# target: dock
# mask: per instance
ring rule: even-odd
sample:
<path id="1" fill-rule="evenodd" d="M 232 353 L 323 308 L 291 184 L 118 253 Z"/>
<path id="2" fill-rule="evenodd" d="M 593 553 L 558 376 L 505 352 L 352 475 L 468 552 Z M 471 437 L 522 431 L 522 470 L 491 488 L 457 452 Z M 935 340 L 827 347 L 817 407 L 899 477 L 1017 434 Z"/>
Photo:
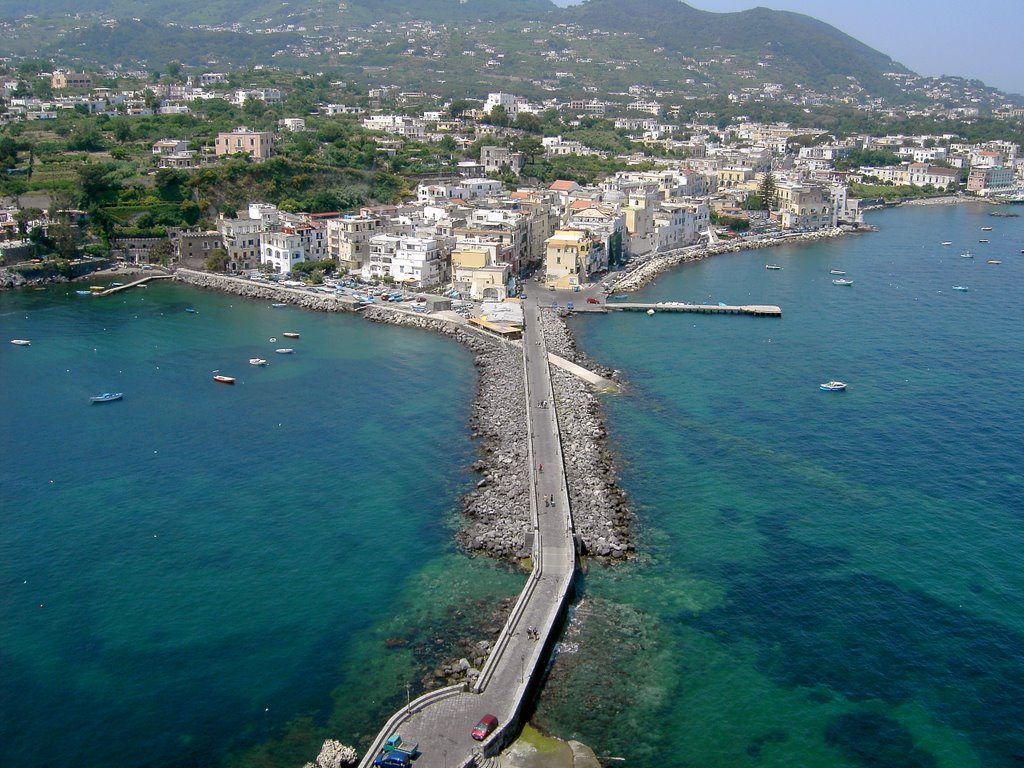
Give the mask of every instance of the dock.
<path id="1" fill-rule="evenodd" d="M 646 312 L 653 309 L 655 313 L 668 312 L 677 312 L 711 314 L 740 314 L 764 317 L 782 317 L 782 309 L 775 305 L 727 305 L 691 304 L 679 302 L 642 303 L 620 302 L 610 302 L 597 305 L 587 304 L 573 307 L 572 312 L 592 312 L 631 311 Z"/>
<path id="2" fill-rule="evenodd" d="M 122 285 L 109 288 L 99 292 L 95 295 L 102 296 L 106 296 L 141 285 L 153 280 L 164 279 L 172 279 L 174 275 L 164 274 L 155 274 L 146 276 L 132 282 Z"/>

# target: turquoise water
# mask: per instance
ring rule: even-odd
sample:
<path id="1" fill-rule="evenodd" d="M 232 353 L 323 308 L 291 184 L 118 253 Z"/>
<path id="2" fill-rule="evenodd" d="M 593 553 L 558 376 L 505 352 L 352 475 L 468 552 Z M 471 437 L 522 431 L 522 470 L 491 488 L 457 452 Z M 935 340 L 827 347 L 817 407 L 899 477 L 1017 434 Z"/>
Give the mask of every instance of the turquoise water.
<path id="1" fill-rule="evenodd" d="M 1024 758 L 1024 428 L 1021 417 L 1024 219 L 992 219 L 986 206 L 904 208 L 869 215 L 882 231 L 815 244 L 720 256 L 659 277 L 641 296 L 646 300 L 779 304 L 784 318 L 621 314 L 575 320 L 582 348 L 594 358 L 621 370 L 629 383 L 624 395 L 605 399 L 624 484 L 637 504 L 640 561 L 622 569 L 589 571 L 582 604 L 596 616 L 580 630 L 581 653 L 562 659 L 536 719 L 559 735 L 576 737 L 635 766 L 702 766 L 1019 766 Z M 818 383 L 834 378 L 849 382 L 846 393 L 821 393 Z M 853 287 L 833 286 L 829 269 L 846 269 Z M 767 272 L 766 261 L 785 267 Z"/>
<path id="2" fill-rule="evenodd" d="M 58 740 L 63 761 L 83 766 L 214 765 L 295 730 L 294 719 L 308 715 L 323 731 L 303 722 L 282 766 L 315 758 L 319 738 L 365 739 L 405 697 L 405 682 L 420 690 L 415 673 L 422 661 L 411 648 L 386 650 L 386 637 L 414 639 L 409 624 L 439 633 L 450 604 L 518 590 L 521 580 L 490 564 L 457 556 L 451 538 L 456 501 L 471 480 L 465 470 L 475 455 L 466 424 L 475 381 L 470 353 L 433 335 L 367 323 L 355 317 L 315 314 L 162 283 L 109 298 L 77 297 L 69 287 L 0 294 L 0 375 L 4 406 L 0 424 L 0 679 L 0 766 L 37 766 Z M 121 402 L 92 406 L 87 398 L 104 391 L 125 392 Z M 214 369 L 239 378 L 233 387 L 212 382 Z M 255 354 L 270 360 L 266 369 L 246 364 Z M 32 339 L 31 348 L 9 345 L 15 337 Z M 301 339 L 284 340 L 282 331 L 301 332 Z M 294 355 L 274 354 L 286 341 Z"/>

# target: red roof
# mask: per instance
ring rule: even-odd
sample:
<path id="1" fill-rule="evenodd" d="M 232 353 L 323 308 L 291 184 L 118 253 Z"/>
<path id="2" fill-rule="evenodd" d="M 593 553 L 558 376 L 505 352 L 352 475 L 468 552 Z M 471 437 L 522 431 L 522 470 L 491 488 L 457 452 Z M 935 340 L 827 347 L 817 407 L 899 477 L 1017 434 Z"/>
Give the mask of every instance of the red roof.
<path id="1" fill-rule="evenodd" d="M 549 189 L 559 191 L 572 191 L 580 186 L 576 182 L 569 180 L 556 180 L 549 185 Z"/>

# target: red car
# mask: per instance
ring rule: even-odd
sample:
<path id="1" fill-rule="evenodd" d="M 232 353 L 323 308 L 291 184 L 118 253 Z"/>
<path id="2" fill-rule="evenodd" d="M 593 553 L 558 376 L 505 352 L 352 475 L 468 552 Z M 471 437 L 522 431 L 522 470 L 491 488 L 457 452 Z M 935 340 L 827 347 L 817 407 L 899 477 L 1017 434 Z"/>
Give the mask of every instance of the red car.
<path id="1" fill-rule="evenodd" d="M 473 739 L 481 741 L 488 737 L 496 728 L 498 723 L 497 717 L 492 714 L 485 714 L 471 733 Z"/>
<path id="2" fill-rule="evenodd" d="M 587 303 L 590 304 L 600 304 L 599 300 L 593 297 L 588 297 L 587 299 Z"/>

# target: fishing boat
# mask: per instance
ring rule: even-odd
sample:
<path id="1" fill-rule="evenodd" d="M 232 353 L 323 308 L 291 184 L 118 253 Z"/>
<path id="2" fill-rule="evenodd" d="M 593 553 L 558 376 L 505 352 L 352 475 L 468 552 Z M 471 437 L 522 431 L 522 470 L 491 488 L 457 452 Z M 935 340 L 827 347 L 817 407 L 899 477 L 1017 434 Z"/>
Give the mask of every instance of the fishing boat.
<path id="1" fill-rule="evenodd" d="M 293 353 L 294 350 L 291 348 L 279 348 L 274 351 L 279 354 L 289 354 Z"/>
<path id="2" fill-rule="evenodd" d="M 766 264 L 764 269 L 771 270 L 779 270 L 783 269 L 783 267 L 779 265 L 775 264 Z"/>
<path id="3" fill-rule="evenodd" d="M 249 364 L 255 366 L 265 366 L 268 364 L 267 360 L 258 357 L 254 357 L 249 359 Z"/>
<path id="4" fill-rule="evenodd" d="M 847 279 L 840 278 L 838 279 L 833 279 L 832 282 L 834 285 L 845 286 L 852 286 L 854 281 Z"/>
<path id="5" fill-rule="evenodd" d="M 832 269 L 834 270 L 830 270 L 830 274 L 842 276 L 848 274 L 844 271 L 842 270 Z"/>
<path id="6" fill-rule="evenodd" d="M 953 286 L 952 289 L 958 291 L 965 292 L 969 290 L 969 287 L 960 285 L 956 285 L 958 286 Z"/>
<path id="7" fill-rule="evenodd" d="M 843 391 L 847 388 L 847 384 L 843 382 L 835 380 L 830 380 L 830 381 L 820 384 L 819 387 L 822 391 Z"/>
<path id="8" fill-rule="evenodd" d="M 230 384 L 234 384 L 236 380 L 235 378 L 230 376 L 220 374 L 216 374 L 213 376 L 213 380 L 219 383 Z"/>
<path id="9" fill-rule="evenodd" d="M 31 341 L 26 339 L 12 339 L 10 344 L 21 346 L 27 346 L 31 345 Z"/>
<path id="10" fill-rule="evenodd" d="M 969 250 L 962 253 L 959 255 L 963 258 L 974 258 L 974 256 Z"/>
<path id="11" fill-rule="evenodd" d="M 90 397 L 90 402 L 95 403 L 101 403 L 110 402 L 122 399 L 123 393 L 118 392 L 116 393 L 111 393 L 107 392 L 96 396 Z"/>
<path id="12" fill-rule="evenodd" d="M 283 332 L 282 335 L 283 337 L 288 338 L 296 339 L 300 337 L 300 334 L 296 332 Z"/>
<path id="13" fill-rule="evenodd" d="M 999 260 L 994 259 L 991 259 L 987 260 L 988 265 L 989 264 L 997 265 L 1003 263 Z"/>

